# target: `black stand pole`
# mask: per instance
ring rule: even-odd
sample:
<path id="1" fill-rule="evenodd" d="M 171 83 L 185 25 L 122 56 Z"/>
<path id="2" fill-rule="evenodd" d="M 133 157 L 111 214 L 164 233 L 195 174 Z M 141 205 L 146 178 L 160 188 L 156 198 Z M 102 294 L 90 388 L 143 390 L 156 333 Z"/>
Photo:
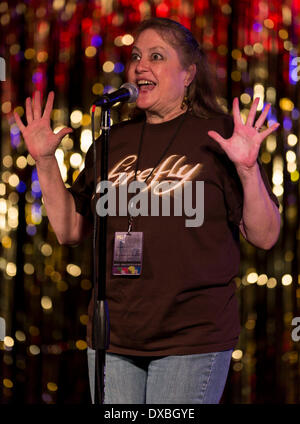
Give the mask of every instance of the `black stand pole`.
<path id="1" fill-rule="evenodd" d="M 107 216 L 97 216 L 95 211 L 94 226 L 94 236 L 93 240 L 94 258 L 94 301 L 93 324 L 93 348 L 96 352 L 95 367 L 95 383 L 94 404 L 104 403 L 104 384 L 105 362 L 105 354 L 109 344 L 109 319 L 108 308 L 106 300 L 106 262 Z M 102 107 L 101 122 L 102 135 L 101 136 L 101 181 L 107 181 L 108 177 L 108 145 L 110 126 L 110 109 Z M 94 163 L 95 185 L 95 189 L 97 185 L 97 164 Z M 94 158 L 96 151 L 96 146 L 94 146 Z M 96 189 L 95 191 L 95 203 L 96 201 Z M 98 256 L 99 262 L 96 261 Z M 95 253 L 98 251 L 98 255 Z"/>

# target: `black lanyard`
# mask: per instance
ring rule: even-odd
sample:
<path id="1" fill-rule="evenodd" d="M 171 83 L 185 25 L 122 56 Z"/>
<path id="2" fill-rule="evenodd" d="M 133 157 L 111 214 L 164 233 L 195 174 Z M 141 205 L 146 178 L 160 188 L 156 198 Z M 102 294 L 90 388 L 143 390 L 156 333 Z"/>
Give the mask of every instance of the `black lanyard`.
<path id="1" fill-rule="evenodd" d="M 146 183 L 158 165 L 162 160 L 165 155 L 173 143 L 177 135 L 185 120 L 187 115 L 187 111 L 183 113 L 178 125 L 174 133 L 165 149 L 150 173 L 143 182 L 145 182 Z M 139 145 L 138 155 L 136 164 L 135 175 L 135 179 L 133 180 L 136 180 L 137 173 L 138 169 L 142 146 L 144 139 L 144 135 L 146 123 L 146 121 L 144 121 L 142 128 Z"/>
<path id="2" fill-rule="evenodd" d="M 162 160 L 165 155 L 173 143 L 187 116 L 188 111 L 184 112 L 186 113 L 183 113 L 181 118 L 174 133 L 171 138 L 165 149 L 150 173 L 145 179 L 146 180 L 142 181 L 146 183 L 156 168 Z M 142 147 L 144 139 L 144 135 L 146 124 L 146 119 L 143 123 L 141 133 L 139 145 L 138 155 L 136 165 L 134 181 L 136 181 L 137 174 L 141 152 Z M 132 226 L 133 218 L 130 214 L 128 222 L 128 233 L 130 233 Z"/>

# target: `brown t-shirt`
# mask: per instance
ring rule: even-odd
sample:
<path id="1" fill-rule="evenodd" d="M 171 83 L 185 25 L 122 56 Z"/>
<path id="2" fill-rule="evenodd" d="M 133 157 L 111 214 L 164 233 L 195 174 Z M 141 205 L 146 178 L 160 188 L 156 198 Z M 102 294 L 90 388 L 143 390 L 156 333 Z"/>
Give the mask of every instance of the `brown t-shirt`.
<path id="1" fill-rule="evenodd" d="M 236 288 L 233 278 L 238 274 L 240 258 L 238 226 L 242 217 L 243 194 L 242 187 L 234 166 L 217 143 L 206 134 L 210 130 L 215 130 L 227 139 L 232 135 L 233 123 L 230 117 L 203 119 L 188 113 L 174 140 L 161 161 L 157 163 L 178 127 L 182 116 L 160 124 L 146 124 L 136 177 L 144 180 L 154 166 L 154 171 L 147 182 L 164 180 L 171 181 L 192 181 L 194 197 L 196 181 L 204 181 L 204 221 L 199 227 L 187 227 L 184 211 L 181 216 L 140 216 L 134 219 L 133 231 L 142 231 L 144 235 L 143 261 L 142 274 L 137 277 L 112 275 L 112 260 L 115 231 L 127 231 L 129 218 L 122 216 L 108 216 L 106 290 L 110 319 L 110 342 L 109 351 L 120 354 L 145 355 L 162 355 L 193 354 L 226 350 L 234 347 L 238 340 L 240 329 Z M 109 142 L 109 180 L 118 185 L 126 174 L 128 184 L 133 180 L 143 123 L 139 121 L 126 121 L 112 127 Z M 77 211 L 89 219 L 93 218 L 91 199 L 93 192 L 93 151 L 92 146 L 87 154 L 84 168 L 70 190 L 74 197 Z M 264 172 L 261 167 L 262 175 L 271 198 L 278 204 L 271 190 Z M 100 153 L 100 141 L 96 143 Z"/>

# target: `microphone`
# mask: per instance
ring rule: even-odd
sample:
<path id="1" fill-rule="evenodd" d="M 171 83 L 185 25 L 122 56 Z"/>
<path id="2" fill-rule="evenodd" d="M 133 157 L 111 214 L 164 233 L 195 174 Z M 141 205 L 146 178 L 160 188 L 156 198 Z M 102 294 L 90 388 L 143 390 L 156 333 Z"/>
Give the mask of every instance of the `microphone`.
<path id="1" fill-rule="evenodd" d="M 113 92 L 105 94 L 99 97 L 93 104 L 95 106 L 100 106 L 105 108 L 109 108 L 110 107 L 114 104 L 118 102 L 135 102 L 138 96 L 139 92 L 138 88 L 135 84 L 131 83 L 124 83 L 119 89 Z"/>

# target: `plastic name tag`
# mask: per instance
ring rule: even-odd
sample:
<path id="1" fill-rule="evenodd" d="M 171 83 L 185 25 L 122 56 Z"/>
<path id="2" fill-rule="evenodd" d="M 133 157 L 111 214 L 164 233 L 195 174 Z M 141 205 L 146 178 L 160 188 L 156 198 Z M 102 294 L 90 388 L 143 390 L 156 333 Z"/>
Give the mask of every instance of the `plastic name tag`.
<path id="1" fill-rule="evenodd" d="M 140 275 L 142 268 L 143 244 L 143 232 L 115 232 L 112 274 L 115 275 Z"/>

